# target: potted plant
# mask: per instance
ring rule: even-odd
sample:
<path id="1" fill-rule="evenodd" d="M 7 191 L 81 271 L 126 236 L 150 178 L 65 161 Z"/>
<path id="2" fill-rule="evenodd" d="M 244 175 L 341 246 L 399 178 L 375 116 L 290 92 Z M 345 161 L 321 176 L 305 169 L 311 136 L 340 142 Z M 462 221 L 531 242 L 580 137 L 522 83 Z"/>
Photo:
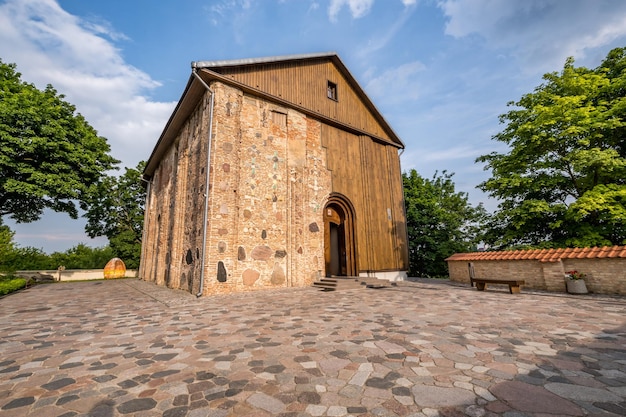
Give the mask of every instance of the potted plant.
<path id="1" fill-rule="evenodd" d="M 587 275 L 576 270 L 566 271 L 565 281 L 566 283 L 567 292 L 574 294 L 584 294 L 588 293 L 588 291 L 584 279 Z"/>

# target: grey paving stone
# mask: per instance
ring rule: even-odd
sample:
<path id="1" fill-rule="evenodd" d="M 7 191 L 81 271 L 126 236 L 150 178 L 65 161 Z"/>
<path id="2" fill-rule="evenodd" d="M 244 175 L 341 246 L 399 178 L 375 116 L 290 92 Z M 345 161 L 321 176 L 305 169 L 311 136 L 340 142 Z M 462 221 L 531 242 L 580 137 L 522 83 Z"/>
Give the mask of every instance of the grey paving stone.
<path id="1" fill-rule="evenodd" d="M 75 383 L 77 381 L 72 378 L 60 378 L 49 383 L 43 384 L 42 387 L 43 388 L 47 390 L 53 391 L 54 390 L 58 390 L 62 388 Z"/>
<path id="2" fill-rule="evenodd" d="M 122 414 L 128 414 L 146 410 L 150 410 L 156 407 L 157 403 L 154 399 L 150 398 L 142 398 L 138 399 L 133 399 L 125 402 L 121 404 L 117 407 L 117 411 Z"/>
<path id="3" fill-rule="evenodd" d="M 1 409 L 6 410 L 23 407 L 33 404 L 35 402 L 35 398 L 31 396 L 30 397 L 26 397 L 18 398 L 12 400 L 3 406 L 2 405 Z"/>
<path id="4" fill-rule="evenodd" d="M 490 390 L 494 396 L 510 405 L 511 407 L 523 412 L 536 413 L 541 413 L 574 416 L 581 416 L 584 414 L 580 407 L 568 400 L 552 393 L 544 388 L 531 385 L 516 381 L 506 382 L 493 386 Z"/>
<path id="5" fill-rule="evenodd" d="M 188 407 L 176 407 L 167 410 L 163 412 L 162 417 L 183 417 L 187 416 L 189 410 Z"/>
<path id="6" fill-rule="evenodd" d="M 305 404 L 320 404 L 321 400 L 321 398 L 320 393 L 307 391 L 308 392 L 303 392 L 297 396 L 299 402 Z"/>
<path id="7" fill-rule="evenodd" d="M 395 385 L 393 381 L 387 380 L 383 378 L 377 377 L 373 377 L 366 380 L 365 385 L 371 387 L 381 389 L 389 389 L 393 387 Z"/>
<path id="8" fill-rule="evenodd" d="M 545 389 L 564 398 L 576 401 L 595 402 L 618 402 L 622 400 L 622 397 L 604 389 L 576 385 L 572 384 L 554 383 L 549 383 L 545 385 Z"/>
<path id="9" fill-rule="evenodd" d="M 78 395 L 68 395 L 58 399 L 55 404 L 58 406 L 74 401 L 80 398 Z"/>

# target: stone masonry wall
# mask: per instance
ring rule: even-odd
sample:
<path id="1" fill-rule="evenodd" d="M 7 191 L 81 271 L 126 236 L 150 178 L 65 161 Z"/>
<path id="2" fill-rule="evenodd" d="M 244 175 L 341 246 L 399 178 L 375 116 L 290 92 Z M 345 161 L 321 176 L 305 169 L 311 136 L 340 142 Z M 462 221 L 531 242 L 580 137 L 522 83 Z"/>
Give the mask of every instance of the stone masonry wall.
<path id="1" fill-rule="evenodd" d="M 208 139 L 209 100 L 207 94 L 200 104 L 180 131 L 176 141 L 163 158 L 152 179 L 147 203 L 141 264 L 139 274 L 143 279 L 173 288 L 178 288 L 192 292 L 199 289 L 199 280 L 201 265 L 200 258 L 202 238 L 202 224 L 206 170 L 206 151 Z"/>
<path id="2" fill-rule="evenodd" d="M 212 156 L 210 216 L 206 278 L 204 284 L 204 294 L 227 293 L 281 287 L 310 285 L 323 268 L 323 231 L 322 210 L 324 202 L 330 192 L 330 172 L 326 170 L 325 153 L 320 141 L 320 124 L 300 113 L 244 94 L 240 90 L 215 82 L 214 134 Z"/>
<path id="3" fill-rule="evenodd" d="M 576 270 L 586 274 L 585 282 L 589 291 L 593 293 L 626 295 L 626 258 L 602 258 L 600 259 L 566 259 L 556 262 L 542 262 L 534 260 L 473 261 L 475 274 L 476 277 L 494 278 L 517 278 L 525 280 L 527 288 L 557 292 L 566 292 L 564 277 L 567 271 Z M 468 261 L 448 261 L 450 280 L 458 282 L 470 283 Z"/>
<path id="4" fill-rule="evenodd" d="M 325 149 L 321 146 L 321 123 L 294 110 L 281 107 L 252 96 L 244 95 L 242 91 L 219 83 L 212 83 L 215 96 L 210 171 L 207 245 L 203 295 L 292 286 L 309 286 L 324 269 L 324 246 L 322 210 L 331 190 L 331 172 L 327 169 Z M 209 116 L 209 97 L 208 93 L 181 130 L 174 144 L 163 158 L 153 177 L 147 210 L 141 272 L 143 278 L 161 285 L 193 292 L 199 291 L 202 262 L 202 240 Z"/>
<path id="5" fill-rule="evenodd" d="M 324 246 L 322 210 L 331 190 L 331 173 L 327 169 L 325 149 L 321 145 L 321 123 L 294 110 L 277 106 L 220 83 L 214 83 L 210 86 L 215 92 L 209 187 L 208 225 L 203 294 L 225 293 L 291 286 L 308 286 L 319 276 L 324 267 Z M 202 266 L 202 245 L 210 98 L 207 94 L 180 131 L 175 143 L 163 158 L 153 177 L 148 200 L 141 271 L 142 279 L 195 293 L 199 291 Z"/>

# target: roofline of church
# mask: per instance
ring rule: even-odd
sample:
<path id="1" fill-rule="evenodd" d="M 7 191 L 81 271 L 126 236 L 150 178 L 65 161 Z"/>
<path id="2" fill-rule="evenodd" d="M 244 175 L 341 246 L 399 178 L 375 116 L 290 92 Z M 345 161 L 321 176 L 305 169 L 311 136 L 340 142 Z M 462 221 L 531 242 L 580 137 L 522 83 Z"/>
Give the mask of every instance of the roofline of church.
<path id="1" fill-rule="evenodd" d="M 217 78 L 222 78 L 211 69 L 218 68 L 262 64 L 267 64 L 275 62 L 280 62 L 321 59 L 330 59 L 345 75 L 348 81 L 357 92 L 366 105 L 375 115 L 388 131 L 395 145 L 400 149 L 404 149 L 405 145 L 386 120 L 335 52 L 327 52 L 323 53 L 316 53 L 242 59 L 232 60 L 204 61 L 193 61 L 191 65 L 192 71 L 202 70 L 211 72 Z M 161 147 L 169 141 L 165 139 L 172 125 L 177 125 L 176 118 L 181 122 L 179 112 L 190 112 L 200 98 L 204 93 L 204 88 L 198 85 L 198 89 L 194 87 L 198 82 L 192 74 L 175 108 L 169 118 L 147 161 L 143 174 L 147 177 L 151 177 L 164 151 Z M 188 101 L 190 95 L 196 96 L 190 108 Z M 223 80 L 221 81 L 232 84 L 232 80 Z"/>
<path id="2" fill-rule="evenodd" d="M 367 94 L 340 58 L 337 52 L 332 51 L 328 52 L 286 55 L 278 56 L 249 58 L 232 60 L 204 61 L 195 61 L 191 63 L 192 69 L 206 69 L 230 67 L 265 64 L 294 61 L 299 61 L 321 59 L 330 59 L 346 77 L 350 85 L 354 88 L 365 104 L 374 114 L 384 126 L 393 141 L 397 143 L 401 149 L 405 149 L 405 145 Z"/>
<path id="3" fill-rule="evenodd" d="M 329 58 L 338 57 L 337 52 L 325 52 L 323 53 L 319 53 L 299 54 L 265 57 L 248 58 L 231 60 L 203 61 L 194 61 L 191 63 L 191 67 L 200 69 L 201 68 L 226 67 L 261 64 L 265 64 L 277 62 L 304 60 L 322 58 Z"/>

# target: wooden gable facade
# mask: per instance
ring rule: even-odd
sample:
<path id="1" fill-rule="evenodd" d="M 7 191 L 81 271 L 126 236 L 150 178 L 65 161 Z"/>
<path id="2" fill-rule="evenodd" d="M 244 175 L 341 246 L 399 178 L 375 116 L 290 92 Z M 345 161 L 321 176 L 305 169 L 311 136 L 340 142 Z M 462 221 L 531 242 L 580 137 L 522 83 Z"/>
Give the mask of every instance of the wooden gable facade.
<path id="1" fill-rule="evenodd" d="M 318 277 L 332 275 L 377 276 L 396 280 L 404 278 L 408 269 L 408 249 L 399 153 L 404 146 L 335 53 L 228 61 L 196 62 L 186 89 L 149 159 L 144 174 L 149 183 L 140 274 L 143 279 L 201 294 L 220 293 L 290 286 L 308 286 Z"/>

